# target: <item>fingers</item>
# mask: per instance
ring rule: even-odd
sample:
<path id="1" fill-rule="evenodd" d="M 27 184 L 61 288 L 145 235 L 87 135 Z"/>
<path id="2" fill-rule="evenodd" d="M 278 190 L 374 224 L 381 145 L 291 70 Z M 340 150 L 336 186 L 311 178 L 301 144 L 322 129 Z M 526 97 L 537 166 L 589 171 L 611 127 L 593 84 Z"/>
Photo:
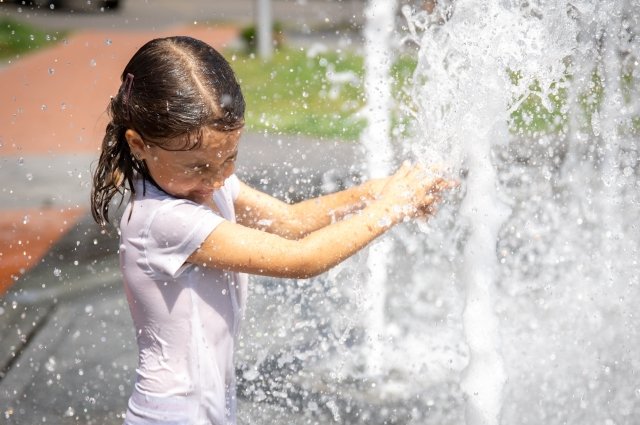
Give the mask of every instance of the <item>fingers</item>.
<path id="1" fill-rule="evenodd" d="M 448 178 L 442 175 L 444 168 L 438 164 L 426 168 L 420 164 L 412 164 L 405 160 L 395 173 L 388 179 L 381 195 L 385 200 L 396 207 L 401 215 L 407 218 L 432 215 L 436 212 L 435 205 L 441 202 L 443 192 L 459 186 L 459 182 Z M 408 208 L 400 208 L 404 205 Z"/>
<path id="2" fill-rule="evenodd" d="M 448 190 L 457 188 L 461 183 L 457 180 L 448 179 L 444 177 L 437 177 L 432 180 L 431 185 L 430 192 L 442 192 Z"/>

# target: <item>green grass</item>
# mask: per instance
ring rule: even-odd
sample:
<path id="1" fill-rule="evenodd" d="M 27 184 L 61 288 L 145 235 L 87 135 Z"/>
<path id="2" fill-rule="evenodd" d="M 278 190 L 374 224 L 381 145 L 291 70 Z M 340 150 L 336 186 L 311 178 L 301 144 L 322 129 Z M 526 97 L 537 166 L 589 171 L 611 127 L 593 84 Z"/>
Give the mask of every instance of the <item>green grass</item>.
<path id="1" fill-rule="evenodd" d="M 327 138 L 338 138 L 344 140 L 357 140 L 365 124 L 365 120 L 357 118 L 357 112 L 363 108 L 365 102 L 363 86 L 364 66 L 362 57 L 351 53 L 344 52 L 340 53 L 328 52 L 311 57 L 303 50 L 285 48 L 275 52 L 272 60 L 264 61 L 254 56 L 236 52 L 227 54 L 242 86 L 247 103 L 246 122 L 249 129 L 256 131 L 265 131 L 288 134 L 299 134 Z M 394 77 L 393 91 L 398 94 L 415 69 L 415 61 L 408 58 L 400 58 L 393 66 L 391 72 Z M 340 78 L 348 76 L 347 81 L 336 82 L 336 75 Z"/>
<path id="2" fill-rule="evenodd" d="M 9 59 L 38 49 L 62 39 L 66 33 L 62 31 L 46 31 L 6 18 L 0 18 L 0 59 Z"/>
<path id="3" fill-rule="evenodd" d="M 363 64 L 361 58 L 354 55 L 344 54 L 328 53 L 308 58 L 306 52 L 296 49 L 280 49 L 274 53 L 273 58 L 266 62 L 254 56 L 241 53 L 228 54 L 243 90 L 247 102 L 246 123 L 248 128 L 255 131 L 267 131 L 276 133 L 303 134 L 320 137 L 348 139 L 356 139 L 365 123 L 354 118 L 355 112 L 363 106 L 362 87 Z M 333 73 L 348 73 L 354 77 L 352 81 L 339 84 L 332 83 L 329 76 Z"/>
<path id="4" fill-rule="evenodd" d="M 531 93 L 511 115 L 510 129 L 513 133 L 530 135 L 535 134 L 558 132 L 562 130 L 566 125 L 567 121 L 567 115 L 564 111 L 567 98 L 566 89 L 553 87 L 552 93 L 548 95 L 547 102 L 543 102 L 541 96 L 544 96 L 537 82 L 530 87 Z"/>
<path id="5" fill-rule="evenodd" d="M 531 92 L 529 96 L 511 116 L 511 131 L 518 134 L 541 134 L 558 133 L 566 130 L 568 124 L 567 86 L 571 84 L 572 76 L 566 74 L 562 81 L 554 84 L 547 102 L 543 103 L 541 99 L 541 90 L 537 82 L 530 87 Z M 587 132 L 591 131 L 592 118 L 601 108 L 605 93 L 602 77 L 594 71 L 591 76 L 591 80 L 587 89 L 579 95 L 578 101 L 579 113 L 583 119 L 583 124 Z M 635 90 L 632 77 L 628 72 L 620 76 L 622 94 L 625 103 L 629 103 Z M 640 134 L 640 117 L 632 117 L 629 122 L 620 125 L 618 131 L 622 134 Z M 516 73 L 511 73 L 512 81 L 516 84 L 520 76 Z"/>

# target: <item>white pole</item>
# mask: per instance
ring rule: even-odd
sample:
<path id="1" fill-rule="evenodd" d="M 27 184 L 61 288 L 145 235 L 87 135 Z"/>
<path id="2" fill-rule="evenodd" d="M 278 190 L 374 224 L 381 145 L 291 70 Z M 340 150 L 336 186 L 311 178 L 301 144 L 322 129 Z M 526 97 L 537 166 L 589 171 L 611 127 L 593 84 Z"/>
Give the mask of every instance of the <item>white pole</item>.
<path id="1" fill-rule="evenodd" d="M 361 141 L 366 151 L 366 165 L 369 178 L 380 178 L 390 174 L 393 157 L 390 140 L 391 130 L 391 92 L 390 69 L 393 58 L 391 41 L 393 35 L 396 0 L 369 0 L 365 13 L 366 19 L 364 32 L 365 40 L 365 78 L 364 87 L 366 98 L 366 105 L 364 109 L 367 125 L 361 137 Z M 370 275 L 367 283 L 366 300 L 366 321 L 369 350 L 367 357 L 367 368 L 370 376 L 380 376 L 384 359 L 383 340 L 385 333 L 385 320 L 386 286 L 392 248 L 392 241 L 384 237 L 369 249 L 367 265 Z"/>
<path id="2" fill-rule="evenodd" d="M 391 39 L 394 28 L 394 20 L 396 7 L 395 0 L 369 0 L 365 13 L 366 21 L 364 30 L 365 44 L 365 76 L 364 87 L 366 98 L 364 114 L 368 122 L 362 136 L 362 142 L 367 152 L 367 169 L 369 178 L 378 178 L 386 176 L 392 171 L 391 167 L 393 156 L 390 140 L 391 126 L 391 107 L 392 97 L 391 92 L 390 71 L 393 58 Z"/>
<path id="3" fill-rule="evenodd" d="M 271 58 L 273 53 L 273 36 L 272 32 L 273 28 L 273 23 L 271 9 L 271 0 L 256 0 L 257 12 L 256 39 L 259 57 L 264 60 L 267 60 Z"/>

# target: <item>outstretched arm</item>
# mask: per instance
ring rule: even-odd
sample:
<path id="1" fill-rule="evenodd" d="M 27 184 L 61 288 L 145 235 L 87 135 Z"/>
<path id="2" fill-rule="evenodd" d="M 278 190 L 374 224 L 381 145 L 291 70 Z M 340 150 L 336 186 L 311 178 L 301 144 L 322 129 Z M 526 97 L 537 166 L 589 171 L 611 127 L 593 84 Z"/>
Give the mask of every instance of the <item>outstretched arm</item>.
<path id="1" fill-rule="evenodd" d="M 242 183 L 239 195 L 235 202 L 236 218 L 238 223 L 248 227 L 261 230 L 281 236 L 288 239 L 299 239 L 344 217 L 365 207 L 367 203 L 378 197 L 388 179 L 378 179 L 368 181 L 360 185 L 338 192 L 303 201 L 295 204 L 289 204 L 250 187 Z"/>
<path id="2" fill-rule="evenodd" d="M 438 193 L 450 186 L 445 180 L 438 178 L 428 178 L 421 169 L 404 166 L 389 180 L 378 199 L 373 200 L 357 214 L 352 215 L 338 222 L 320 228 L 297 240 L 293 240 L 231 222 L 223 222 L 212 232 L 201 246 L 189 257 L 188 262 L 194 263 L 209 267 L 277 277 L 306 278 L 322 273 L 355 253 L 391 227 L 407 218 L 424 215 L 438 197 Z"/>

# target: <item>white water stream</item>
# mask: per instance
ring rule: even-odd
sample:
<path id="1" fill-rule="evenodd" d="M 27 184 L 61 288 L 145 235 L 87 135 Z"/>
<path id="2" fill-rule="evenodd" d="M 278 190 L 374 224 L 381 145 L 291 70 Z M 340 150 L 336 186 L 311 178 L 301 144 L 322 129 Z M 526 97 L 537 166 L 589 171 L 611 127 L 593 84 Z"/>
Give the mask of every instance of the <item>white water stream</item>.
<path id="1" fill-rule="evenodd" d="M 366 153 L 366 174 L 372 179 L 388 176 L 393 170 L 394 153 L 391 144 L 391 114 L 392 100 L 390 70 L 394 57 L 392 50 L 392 43 L 394 32 L 394 19 L 396 7 L 396 0 L 370 0 L 365 11 L 366 23 L 364 32 L 365 42 L 365 88 L 366 104 L 362 114 L 368 122 L 361 136 L 361 141 Z M 389 239 L 382 238 L 374 243 L 369 250 L 367 261 L 369 273 L 365 297 L 366 303 L 365 307 L 368 351 L 367 357 L 367 373 L 372 376 L 379 376 L 384 358 L 383 345 L 385 322 L 385 311 L 387 275 L 391 259 L 392 244 Z"/>

